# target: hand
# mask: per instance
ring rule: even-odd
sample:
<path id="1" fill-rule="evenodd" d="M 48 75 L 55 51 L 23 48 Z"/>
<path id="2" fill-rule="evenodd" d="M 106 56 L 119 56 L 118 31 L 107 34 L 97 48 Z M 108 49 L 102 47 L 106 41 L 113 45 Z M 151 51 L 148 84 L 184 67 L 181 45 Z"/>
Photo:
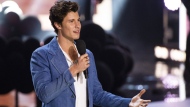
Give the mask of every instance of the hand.
<path id="1" fill-rule="evenodd" d="M 129 105 L 129 107 L 146 107 L 147 106 L 150 101 L 151 103 L 151 100 L 145 100 L 141 99 L 141 96 L 147 91 L 144 89 L 140 91 L 140 93 L 133 97 Z"/>
<path id="2" fill-rule="evenodd" d="M 83 54 L 85 55 L 80 55 L 82 56 L 78 57 L 77 62 L 76 60 L 70 68 L 70 70 L 72 75 L 75 76 L 80 72 L 82 72 L 87 69 L 90 65 L 88 54 Z"/>

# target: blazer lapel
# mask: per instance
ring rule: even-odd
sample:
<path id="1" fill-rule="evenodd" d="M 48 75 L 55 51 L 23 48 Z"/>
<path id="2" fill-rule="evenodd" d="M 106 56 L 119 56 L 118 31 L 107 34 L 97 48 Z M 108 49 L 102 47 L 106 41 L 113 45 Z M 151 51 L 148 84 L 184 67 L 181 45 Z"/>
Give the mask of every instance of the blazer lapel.
<path id="1" fill-rule="evenodd" d="M 51 61 L 52 63 L 60 74 L 61 74 L 69 68 L 67 63 L 66 60 L 65 56 L 64 55 L 61 51 L 62 50 L 58 50 L 58 51 L 54 57 L 53 57 Z"/>
<path id="2" fill-rule="evenodd" d="M 50 45 L 50 49 L 49 51 L 52 55 L 53 53 L 53 56 L 51 60 L 51 62 L 55 68 L 56 68 L 60 75 L 63 74 L 63 73 L 69 71 L 67 70 L 69 67 L 67 63 L 66 59 L 63 53 L 60 48 L 56 39 L 56 37 L 54 37 L 52 41 L 51 41 L 49 45 Z M 74 95 L 75 95 L 75 93 L 74 84 L 72 84 L 71 86 L 70 84 L 70 89 L 71 89 Z"/>

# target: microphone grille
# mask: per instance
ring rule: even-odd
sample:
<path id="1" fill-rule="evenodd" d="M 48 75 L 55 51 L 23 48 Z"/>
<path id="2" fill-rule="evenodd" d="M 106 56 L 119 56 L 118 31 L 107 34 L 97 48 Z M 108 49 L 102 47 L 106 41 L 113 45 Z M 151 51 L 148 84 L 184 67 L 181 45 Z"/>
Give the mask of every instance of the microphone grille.
<path id="1" fill-rule="evenodd" d="M 80 55 L 82 55 L 86 53 L 86 45 L 84 41 L 82 40 L 76 40 L 76 46 L 78 51 Z"/>

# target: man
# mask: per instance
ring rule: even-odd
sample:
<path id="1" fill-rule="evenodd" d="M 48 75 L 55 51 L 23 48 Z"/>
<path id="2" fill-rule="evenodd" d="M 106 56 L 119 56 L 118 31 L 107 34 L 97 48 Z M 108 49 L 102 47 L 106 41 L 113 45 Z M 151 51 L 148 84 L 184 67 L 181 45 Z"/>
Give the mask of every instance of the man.
<path id="1" fill-rule="evenodd" d="M 41 47 L 35 50 L 32 55 L 31 60 L 31 72 L 35 91 L 38 97 L 42 102 L 42 107 L 93 107 L 93 104 L 108 107 L 146 107 L 151 100 L 144 100 L 140 98 L 142 94 L 144 94 L 145 90 L 142 90 L 141 92 L 131 99 L 129 98 L 123 98 L 112 94 L 103 90 L 101 85 L 98 79 L 95 64 L 94 57 L 91 51 L 87 49 L 85 54 L 79 55 L 75 44 L 75 40 L 79 39 L 80 35 L 80 31 L 81 27 L 80 20 L 78 13 L 78 7 L 77 3 L 68 1 L 57 1 L 51 8 L 49 17 L 51 22 L 54 29 L 57 34 L 57 36 L 52 39 L 48 44 Z M 88 76 L 86 79 L 83 72 L 88 68 Z"/>

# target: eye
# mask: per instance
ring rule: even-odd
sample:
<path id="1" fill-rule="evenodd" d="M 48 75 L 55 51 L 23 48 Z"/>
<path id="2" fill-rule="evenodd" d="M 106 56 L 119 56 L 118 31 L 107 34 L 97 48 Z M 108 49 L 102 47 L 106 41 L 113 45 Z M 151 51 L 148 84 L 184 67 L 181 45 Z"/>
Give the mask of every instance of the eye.
<path id="1" fill-rule="evenodd" d="M 72 20 L 70 20 L 70 22 L 75 22 Z"/>
<path id="2" fill-rule="evenodd" d="M 69 20 L 70 23 L 73 23 L 75 21 L 73 20 Z"/>
<path id="3" fill-rule="evenodd" d="M 80 21 L 82 20 L 78 19 L 79 22 L 82 22 Z"/>

